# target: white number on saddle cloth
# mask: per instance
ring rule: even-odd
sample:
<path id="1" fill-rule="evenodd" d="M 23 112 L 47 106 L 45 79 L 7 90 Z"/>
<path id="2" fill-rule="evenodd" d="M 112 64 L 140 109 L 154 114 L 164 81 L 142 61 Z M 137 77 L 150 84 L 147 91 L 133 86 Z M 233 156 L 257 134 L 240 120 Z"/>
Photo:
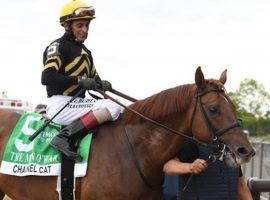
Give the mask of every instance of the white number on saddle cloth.
<path id="1" fill-rule="evenodd" d="M 28 126 L 32 123 L 31 122 L 35 121 L 39 121 L 41 118 L 42 117 L 38 117 L 28 116 L 28 117 L 22 129 L 23 130 L 21 130 L 24 135 L 30 136 L 36 131 Z M 24 152 L 28 152 L 32 150 L 34 146 L 34 141 L 31 142 L 27 144 L 23 143 L 23 140 L 17 139 L 15 141 L 15 145 L 18 151 Z"/>

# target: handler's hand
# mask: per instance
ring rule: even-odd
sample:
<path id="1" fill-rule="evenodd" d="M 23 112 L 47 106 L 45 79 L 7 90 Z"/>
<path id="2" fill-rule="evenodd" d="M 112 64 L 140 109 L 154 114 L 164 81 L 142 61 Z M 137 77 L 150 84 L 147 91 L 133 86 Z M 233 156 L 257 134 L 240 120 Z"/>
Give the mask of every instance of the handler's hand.
<path id="1" fill-rule="evenodd" d="M 208 166 L 207 162 L 205 160 L 201 159 L 197 159 L 192 163 L 190 165 L 190 173 L 193 174 L 198 174 L 205 170 Z"/>

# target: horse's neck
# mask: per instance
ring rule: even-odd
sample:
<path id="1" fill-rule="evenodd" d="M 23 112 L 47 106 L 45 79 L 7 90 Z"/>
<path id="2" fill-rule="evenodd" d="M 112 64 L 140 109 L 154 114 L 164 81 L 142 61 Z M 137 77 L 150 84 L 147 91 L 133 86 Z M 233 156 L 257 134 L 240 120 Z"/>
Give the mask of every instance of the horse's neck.
<path id="1" fill-rule="evenodd" d="M 180 147 L 182 143 L 183 138 L 172 133 L 162 128 L 155 125 L 148 123 L 141 125 L 131 125 L 127 127 L 128 134 L 130 138 L 130 141 L 134 147 L 134 149 L 141 165 L 144 170 L 147 170 L 150 175 L 154 171 L 158 172 L 162 172 L 162 169 L 165 162 L 174 157 Z M 185 132 L 186 132 L 188 128 L 186 118 L 184 115 L 172 115 L 161 121 L 161 123 L 165 124 L 171 128 Z"/>

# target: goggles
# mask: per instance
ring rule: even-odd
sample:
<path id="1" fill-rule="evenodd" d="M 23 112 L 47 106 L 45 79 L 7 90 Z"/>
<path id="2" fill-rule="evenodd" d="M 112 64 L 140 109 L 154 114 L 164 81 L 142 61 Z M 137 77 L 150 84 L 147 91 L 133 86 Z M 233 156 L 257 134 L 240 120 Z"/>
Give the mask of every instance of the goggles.
<path id="1" fill-rule="evenodd" d="M 78 19 L 84 18 L 85 19 L 94 19 L 95 17 L 95 11 L 93 7 L 91 6 L 87 7 L 79 7 L 74 10 L 71 14 L 60 17 L 60 23 L 62 24 L 67 21 Z"/>
<path id="2" fill-rule="evenodd" d="M 93 7 L 91 6 L 89 7 L 80 7 L 74 10 L 72 14 L 72 18 L 73 18 L 88 17 L 86 16 L 93 17 L 93 19 L 95 15 L 95 11 Z"/>

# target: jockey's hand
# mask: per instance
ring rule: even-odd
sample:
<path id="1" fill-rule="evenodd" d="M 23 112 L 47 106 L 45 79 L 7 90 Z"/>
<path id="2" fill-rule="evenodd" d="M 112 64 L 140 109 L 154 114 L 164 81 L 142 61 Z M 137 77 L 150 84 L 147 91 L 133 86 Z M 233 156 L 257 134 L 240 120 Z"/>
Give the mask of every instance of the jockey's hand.
<path id="1" fill-rule="evenodd" d="M 95 75 L 94 79 L 96 83 L 97 89 L 103 90 L 102 89 L 102 81 L 100 77 L 98 76 L 100 75 Z"/>
<path id="2" fill-rule="evenodd" d="M 205 170 L 208 166 L 207 162 L 205 160 L 201 159 L 197 159 L 192 163 L 190 163 L 190 169 L 189 169 L 191 174 L 198 174 Z"/>
<path id="3" fill-rule="evenodd" d="M 95 80 L 91 78 L 82 77 L 78 77 L 78 84 L 83 88 L 84 88 L 88 90 L 96 90 L 97 88 L 97 86 Z"/>
<path id="4" fill-rule="evenodd" d="M 110 82 L 105 80 L 100 80 L 102 79 L 98 76 L 100 75 L 96 75 L 94 78 L 94 79 L 96 83 L 96 88 L 103 91 L 108 91 L 112 90 L 112 86 Z"/>
<path id="5" fill-rule="evenodd" d="M 103 80 L 102 81 L 102 90 L 105 91 L 111 91 L 112 89 L 112 85 L 109 81 Z"/>

